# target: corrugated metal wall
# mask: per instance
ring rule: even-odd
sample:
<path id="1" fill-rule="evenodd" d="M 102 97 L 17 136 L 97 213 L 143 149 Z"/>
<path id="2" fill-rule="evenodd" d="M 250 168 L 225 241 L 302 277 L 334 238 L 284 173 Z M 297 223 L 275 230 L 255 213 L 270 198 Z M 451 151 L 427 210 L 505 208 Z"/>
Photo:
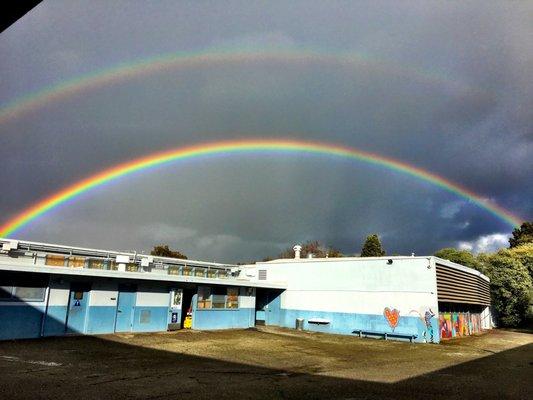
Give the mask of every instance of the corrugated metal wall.
<path id="1" fill-rule="evenodd" d="M 437 293 L 439 302 L 460 303 L 467 304 L 490 305 L 490 295 L 489 282 L 479 276 L 474 275 L 464 271 L 443 265 L 437 263 L 436 267 L 437 279 Z"/>

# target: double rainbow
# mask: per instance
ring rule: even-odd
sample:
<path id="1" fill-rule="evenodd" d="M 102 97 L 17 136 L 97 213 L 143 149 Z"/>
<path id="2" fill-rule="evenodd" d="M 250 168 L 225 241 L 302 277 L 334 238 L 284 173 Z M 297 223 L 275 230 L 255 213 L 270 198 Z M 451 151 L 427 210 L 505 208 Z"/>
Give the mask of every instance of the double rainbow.
<path id="1" fill-rule="evenodd" d="M 451 78 L 442 73 L 438 73 L 377 58 L 364 53 L 355 53 L 327 52 L 313 49 L 295 48 L 293 49 L 268 49 L 258 50 L 236 49 L 223 50 L 209 49 L 197 52 L 188 52 L 170 53 L 120 64 L 62 81 L 16 99 L 0 107 L 0 124 L 16 119 L 28 113 L 39 109 L 49 104 L 63 100 L 71 96 L 122 82 L 171 70 L 185 68 L 208 68 L 226 65 L 238 65 L 274 63 L 284 65 L 329 65 L 350 70 L 364 69 L 429 85 L 434 85 L 453 90 L 470 92 L 476 95 L 488 95 L 485 91 L 479 88 L 474 88 L 465 83 Z"/>
<path id="2" fill-rule="evenodd" d="M 326 155 L 355 160 L 397 171 L 430 183 L 466 199 L 484 209 L 511 226 L 518 226 L 523 221 L 519 217 L 462 186 L 437 175 L 422 169 L 394 159 L 376 154 L 334 144 L 307 141 L 266 139 L 264 140 L 241 140 L 207 143 L 160 152 L 139 158 L 120 164 L 88 177 L 60 190 L 23 211 L 0 226 L 0 236 L 7 237 L 44 214 L 94 188 L 124 176 L 180 160 L 190 160 L 200 157 L 222 155 L 237 155 L 242 153 L 267 152 L 275 154 L 307 154 Z"/>

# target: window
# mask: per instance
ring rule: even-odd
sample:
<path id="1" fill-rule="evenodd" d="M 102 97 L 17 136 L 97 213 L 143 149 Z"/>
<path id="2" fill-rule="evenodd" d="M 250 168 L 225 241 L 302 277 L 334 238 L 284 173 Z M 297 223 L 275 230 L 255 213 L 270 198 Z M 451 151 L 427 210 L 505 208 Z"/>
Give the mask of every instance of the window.
<path id="1" fill-rule="evenodd" d="M 0 286 L 0 299 L 10 299 L 12 298 L 13 288 L 12 286 Z"/>
<path id="2" fill-rule="evenodd" d="M 83 257 L 70 257 L 68 260 L 68 267 L 75 268 L 83 268 L 85 265 L 85 258 Z"/>
<path id="3" fill-rule="evenodd" d="M 50 254 L 46 255 L 45 265 L 50 266 L 58 266 L 63 267 L 65 264 L 65 257 L 61 255 L 55 255 Z"/>
<path id="4" fill-rule="evenodd" d="M 5 301 L 18 301 L 39 302 L 44 301 L 47 285 L 48 287 L 48 278 L 45 276 L 32 276 L 17 274 L 10 274 L 8 273 L 3 281 L 6 285 L 0 287 L 0 300 Z"/>
<path id="5" fill-rule="evenodd" d="M 222 309 L 225 308 L 225 301 L 226 297 L 225 294 L 220 294 L 220 290 L 216 290 L 216 292 L 219 292 L 219 294 L 213 294 L 212 297 L 212 308 L 218 309 Z"/>
<path id="6" fill-rule="evenodd" d="M 101 259 L 90 259 L 88 263 L 88 268 L 93 269 L 105 269 L 105 260 Z"/>
<path id="7" fill-rule="evenodd" d="M 199 287 L 198 290 L 198 309 L 212 308 L 211 307 L 211 288 L 207 287 Z"/>
<path id="8" fill-rule="evenodd" d="M 236 288 L 229 288 L 227 289 L 226 308 L 238 308 L 238 289 Z"/>
<path id="9" fill-rule="evenodd" d="M 238 288 L 232 288 L 216 287 L 212 288 L 206 287 L 199 287 L 198 292 L 198 309 L 238 309 L 238 295 L 239 291 Z"/>
<path id="10" fill-rule="evenodd" d="M 39 301 L 39 302 L 44 300 L 46 288 L 44 287 L 25 287 L 19 286 L 14 288 L 14 292 L 13 294 L 16 299 L 22 301 Z"/>

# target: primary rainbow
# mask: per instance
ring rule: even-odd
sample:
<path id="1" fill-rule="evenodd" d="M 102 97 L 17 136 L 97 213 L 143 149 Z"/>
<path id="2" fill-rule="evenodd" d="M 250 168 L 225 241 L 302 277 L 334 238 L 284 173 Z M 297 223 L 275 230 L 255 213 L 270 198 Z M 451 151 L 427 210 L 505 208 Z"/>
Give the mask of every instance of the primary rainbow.
<path id="1" fill-rule="evenodd" d="M 204 156 L 261 152 L 284 153 L 291 153 L 327 155 L 356 160 L 383 167 L 391 170 L 400 172 L 433 184 L 468 200 L 484 209 L 513 227 L 520 225 L 522 219 L 497 205 L 482 198 L 468 189 L 437 175 L 422 169 L 394 159 L 348 147 L 328 143 L 292 140 L 262 139 L 260 140 L 240 140 L 206 143 L 160 152 L 126 162 L 100 172 L 75 183 L 40 201 L 9 220 L 0 227 L 0 237 L 7 237 L 47 212 L 95 187 L 119 178 L 123 176 L 179 160 L 186 160 Z"/>
<path id="2" fill-rule="evenodd" d="M 374 72 L 379 71 L 383 73 L 413 80 L 426 84 L 439 85 L 452 89 L 470 91 L 476 94 L 487 94 L 483 89 L 471 87 L 465 83 L 452 79 L 444 74 L 427 71 L 417 68 L 377 58 L 364 53 L 356 53 L 326 52 L 314 49 L 295 48 L 291 49 L 270 49 L 258 50 L 236 49 L 223 50 L 217 49 L 210 49 L 194 52 L 169 53 L 152 57 L 120 64 L 83 75 L 64 80 L 40 90 L 15 99 L 0 107 L 0 124 L 17 118 L 27 113 L 74 95 L 132 79 L 178 68 L 188 68 L 211 67 L 223 65 L 244 65 L 248 63 L 262 63 L 269 62 L 295 64 L 310 64 L 315 63 L 352 68 L 367 68 Z"/>

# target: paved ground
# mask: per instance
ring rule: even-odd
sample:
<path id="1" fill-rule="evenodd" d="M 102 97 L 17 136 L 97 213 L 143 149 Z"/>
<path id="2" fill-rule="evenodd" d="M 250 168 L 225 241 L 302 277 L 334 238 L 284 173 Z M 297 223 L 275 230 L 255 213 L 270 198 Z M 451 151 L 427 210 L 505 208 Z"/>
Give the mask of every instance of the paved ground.
<path id="1" fill-rule="evenodd" d="M 388 398 L 497 399 L 506 398 L 533 399 L 533 335 L 519 332 L 497 331 L 478 336 L 451 341 L 441 345 L 416 345 L 405 343 L 265 328 L 261 330 L 202 332 L 185 331 L 173 333 L 72 337 L 0 342 L 0 399 L 116 399 L 253 398 L 336 398 L 367 399 Z"/>

